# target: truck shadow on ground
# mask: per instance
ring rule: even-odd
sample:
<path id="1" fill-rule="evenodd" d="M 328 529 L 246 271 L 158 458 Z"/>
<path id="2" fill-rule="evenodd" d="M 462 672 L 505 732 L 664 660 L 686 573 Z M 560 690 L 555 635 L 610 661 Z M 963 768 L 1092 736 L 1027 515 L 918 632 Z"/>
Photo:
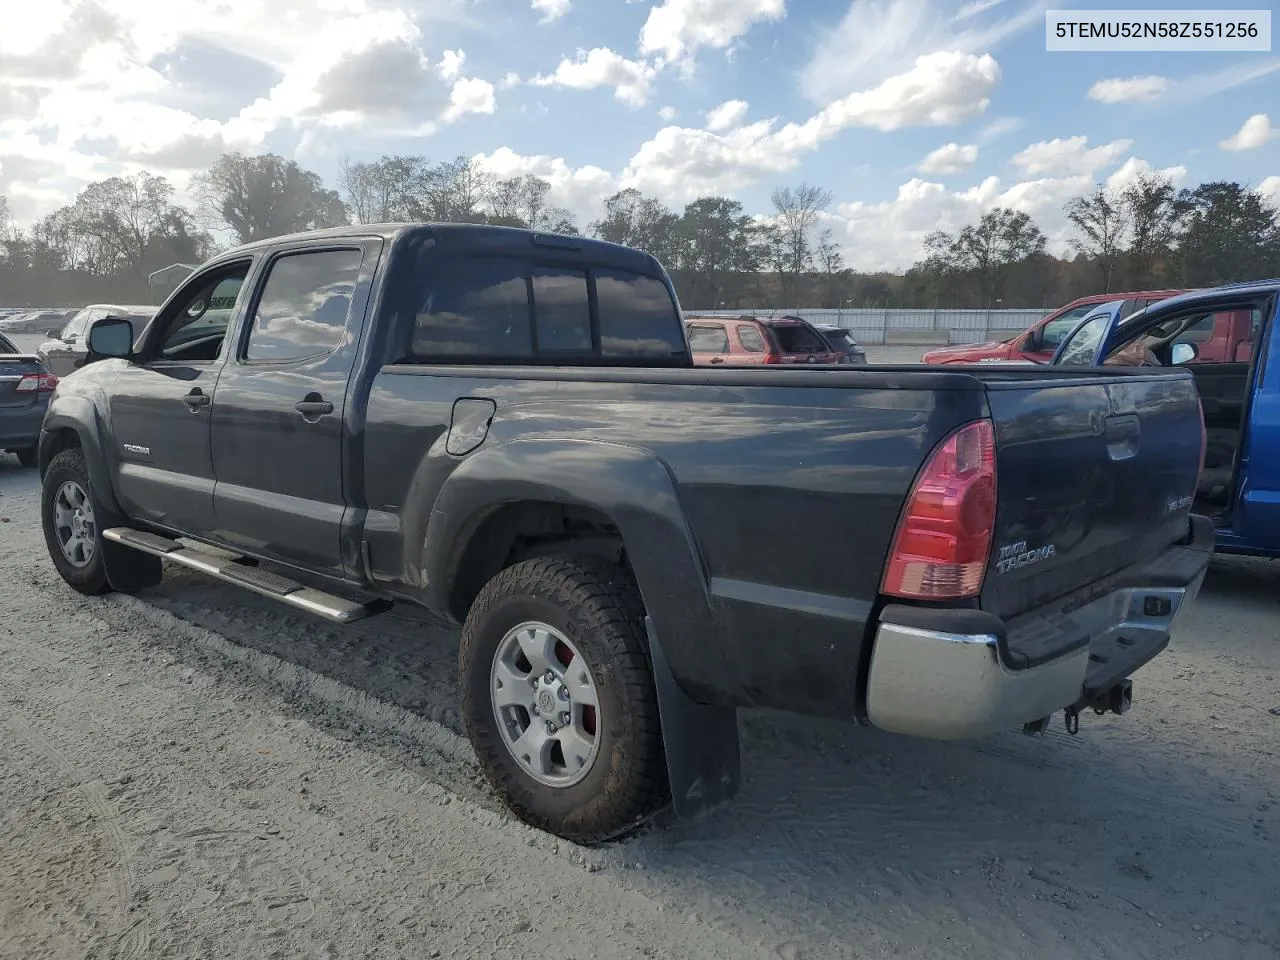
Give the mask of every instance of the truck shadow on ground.
<path id="1" fill-rule="evenodd" d="M 646 867 L 630 875 L 638 886 L 661 881 L 724 922 L 755 911 L 809 918 L 821 944 L 872 944 L 891 950 L 897 941 L 868 918 L 892 903 L 893 927 L 982 915 L 1003 928 L 986 946 L 999 956 L 1013 937 L 1063 935 L 1080 945 L 1094 942 L 1079 931 L 1088 911 L 1106 912 L 1111 947 L 1124 943 L 1123 956 L 1186 955 L 1196 930 L 1213 930 L 1233 940 L 1232 954 L 1243 957 L 1280 936 L 1280 910 L 1270 892 L 1280 888 L 1280 863 L 1263 852 L 1280 831 L 1280 787 L 1274 774 L 1280 722 L 1258 735 L 1247 718 L 1205 739 L 1206 719 L 1180 703 L 1193 676 L 1209 673 L 1231 639 L 1213 632 L 1227 608 L 1271 621 L 1278 603 L 1266 567 L 1216 561 L 1182 640 L 1141 674 L 1137 707 L 1127 718 L 1084 716 L 1079 737 L 1067 736 L 1059 718 L 1047 736 L 1000 735 L 977 743 L 926 743 L 849 725 L 762 712 L 742 715 L 745 785 L 735 803 L 694 821 L 675 821 L 668 815 L 609 855 Z M 143 599 L 244 646 L 272 654 L 460 732 L 455 683 L 456 627 L 404 607 L 352 627 L 335 627 L 197 575 L 172 571 Z M 1231 719 L 1229 704 L 1209 706 Z"/>

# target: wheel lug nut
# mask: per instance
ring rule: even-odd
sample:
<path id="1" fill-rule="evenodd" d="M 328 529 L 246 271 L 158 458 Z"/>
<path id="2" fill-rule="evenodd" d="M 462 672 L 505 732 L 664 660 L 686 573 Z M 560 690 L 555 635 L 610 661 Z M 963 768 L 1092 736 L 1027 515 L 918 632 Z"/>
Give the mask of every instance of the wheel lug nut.
<path id="1" fill-rule="evenodd" d="M 555 679 L 555 675 L 552 670 L 548 669 L 545 674 L 544 678 L 547 683 L 552 683 Z"/>
<path id="2" fill-rule="evenodd" d="M 561 700 L 569 700 L 569 695 L 568 690 L 565 686 L 561 686 L 558 693 Z"/>
<path id="3" fill-rule="evenodd" d="M 560 716 L 561 723 L 564 725 L 568 725 L 571 720 L 571 715 L 567 712 L 562 712 Z"/>
<path id="4" fill-rule="evenodd" d="M 536 688 L 539 682 L 537 677 L 530 677 L 530 683 L 531 687 Z"/>
<path id="5" fill-rule="evenodd" d="M 553 721 L 548 720 L 546 723 L 546 729 L 549 734 L 554 734 L 557 728 Z"/>

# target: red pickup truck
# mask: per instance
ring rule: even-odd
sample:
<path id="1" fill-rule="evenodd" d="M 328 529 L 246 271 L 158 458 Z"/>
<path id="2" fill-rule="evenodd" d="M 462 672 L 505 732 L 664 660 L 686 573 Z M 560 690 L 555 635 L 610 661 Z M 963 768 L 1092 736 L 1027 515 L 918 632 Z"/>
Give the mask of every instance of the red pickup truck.
<path id="1" fill-rule="evenodd" d="M 962 364 L 1000 360 L 1021 360 L 1046 363 L 1051 360 L 1059 344 L 1084 316 L 1097 306 L 1121 299 L 1127 301 L 1121 313 L 1121 319 L 1151 304 L 1188 291 L 1182 290 L 1163 290 L 1090 295 L 1073 301 L 1034 324 L 1022 333 L 1003 341 L 950 346 L 927 352 L 922 359 L 925 364 Z"/>

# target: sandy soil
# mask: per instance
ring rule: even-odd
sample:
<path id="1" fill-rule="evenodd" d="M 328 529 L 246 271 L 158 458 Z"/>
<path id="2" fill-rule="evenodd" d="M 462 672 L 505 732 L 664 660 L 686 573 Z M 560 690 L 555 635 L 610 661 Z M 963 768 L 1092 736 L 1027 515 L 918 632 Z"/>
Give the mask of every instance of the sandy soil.
<path id="1" fill-rule="evenodd" d="M 421 614 L 399 611 L 348 629 L 327 626 L 230 587 L 177 571 L 143 597 L 80 598 L 56 578 L 38 529 L 36 474 L 0 457 L 0 958 L 532 957 L 807 958 L 1268 958 L 1280 954 L 1280 571 L 1270 564 L 1220 561 L 1175 646 L 1136 677 L 1136 708 L 1127 718 L 1084 718 L 1079 737 L 1004 735 L 964 746 L 917 742 L 856 728 L 763 714 L 743 717 L 745 787 L 735 804 L 696 822 L 660 821 L 626 842 L 586 851 L 512 821 L 483 786 L 460 731 L 453 682 L 456 631 Z"/>

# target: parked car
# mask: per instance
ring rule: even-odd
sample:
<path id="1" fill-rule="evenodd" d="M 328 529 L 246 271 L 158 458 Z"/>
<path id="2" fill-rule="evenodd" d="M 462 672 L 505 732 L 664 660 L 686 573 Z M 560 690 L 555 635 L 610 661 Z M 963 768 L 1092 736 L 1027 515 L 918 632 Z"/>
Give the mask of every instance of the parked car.
<path id="1" fill-rule="evenodd" d="M 275 238 L 220 253 L 178 287 L 137 341 L 125 321 L 101 319 L 89 329 L 90 363 L 60 381 L 41 433 L 42 521 L 50 558 L 63 579 L 82 594 L 141 589 L 161 579 L 161 558 L 341 624 L 380 613 L 392 602 L 416 603 L 463 624 L 457 669 L 465 728 L 492 786 L 525 821 L 583 843 L 618 836 L 670 802 L 682 817 L 733 796 L 740 781 L 737 708 L 769 707 L 866 723 L 902 734 L 952 740 L 1023 725 L 1038 731 L 1061 709 L 1073 733 L 1082 710 L 1127 711 L 1133 673 L 1165 647 L 1174 620 L 1198 592 L 1211 550 L 1212 525 L 1188 512 L 1200 459 L 1197 397 L 1187 370 L 969 368 L 961 371 L 694 369 L 671 280 L 651 255 L 601 241 L 474 224 L 360 225 Z M 1117 452 L 1110 431 L 1144 438 Z"/>
<path id="2" fill-rule="evenodd" d="M 1049 363 L 1062 339 L 1076 327 L 1084 316 L 1100 306 L 1118 300 L 1123 302 L 1122 313 L 1125 317 L 1154 303 L 1185 292 L 1181 290 L 1163 290 L 1091 295 L 1073 301 L 1034 324 L 1020 334 L 1002 341 L 942 347 L 925 353 L 922 360 L 925 364 L 962 364 L 1003 360 L 1013 360 Z"/>
<path id="3" fill-rule="evenodd" d="M 136 336 L 156 312 L 153 306 L 126 306 L 107 304 L 95 304 L 87 306 L 76 313 L 61 329 L 48 331 L 51 339 L 37 347 L 37 354 L 48 370 L 59 376 L 66 376 L 75 370 L 83 361 L 87 353 L 85 340 L 88 328 L 92 323 L 109 315 L 126 319 L 132 324 Z"/>
<path id="4" fill-rule="evenodd" d="M 853 338 L 848 329 L 832 324 L 813 324 L 814 329 L 820 333 L 834 351 L 842 355 L 841 363 L 866 365 L 867 361 L 866 353 Z"/>
<path id="5" fill-rule="evenodd" d="M 42 366 L 36 357 L 21 353 L 10 339 L 0 333 L 0 451 L 15 453 L 24 467 L 35 467 L 37 462 L 37 448 L 43 419 L 56 382 Z"/>
<path id="6" fill-rule="evenodd" d="M 835 364 L 842 362 L 842 354 L 832 347 L 814 327 L 800 317 L 787 316 L 762 318 L 744 315 L 734 318 L 693 316 L 686 317 L 686 329 L 694 365 L 720 364 L 737 365 Z"/>
<path id="7" fill-rule="evenodd" d="M 46 335 L 52 328 L 62 326 L 75 311 L 71 310 L 38 310 L 36 311 L 26 311 L 3 318 L 0 322 L 0 328 L 6 335 L 25 334 L 37 334 Z"/>
<path id="8" fill-rule="evenodd" d="M 1196 384 L 1203 411 L 1203 446 L 1202 467 L 1192 509 L 1213 519 L 1218 551 L 1280 558 L 1280 382 L 1272 375 L 1280 362 L 1280 347 L 1274 334 L 1280 291 L 1280 279 L 1203 290 L 1168 299 L 1128 317 L 1121 316 L 1118 302 L 1103 306 L 1085 318 L 1063 342 L 1052 362 L 1059 368 L 1095 365 L 1185 366 Z"/>

